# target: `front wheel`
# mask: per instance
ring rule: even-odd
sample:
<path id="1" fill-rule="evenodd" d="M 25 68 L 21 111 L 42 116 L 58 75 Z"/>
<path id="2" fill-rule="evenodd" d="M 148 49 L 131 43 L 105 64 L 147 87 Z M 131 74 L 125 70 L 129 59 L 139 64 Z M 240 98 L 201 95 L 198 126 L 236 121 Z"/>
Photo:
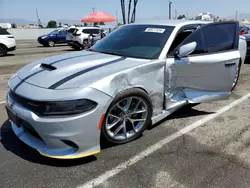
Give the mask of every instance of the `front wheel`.
<path id="1" fill-rule="evenodd" d="M 139 89 L 134 88 L 132 89 L 128 89 L 123 92 L 118 94 L 117 96 L 111 104 L 106 113 L 101 132 L 105 139 L 110 142 L 114 144 L 121 144 L 126 143 L 135 139 L 139 137 L 146 128 L 151 122 L 152 111 L 152 107 L 150 99 L 147 94 L 143 91 Z"/>
<path id="2" fill-rule="evenodd" d="M 55 42 L 53 41 L 48 41 L 48 46 L 50 47 L 54 47 L 55 46 Z"/>
<path id="3" fill-rule="evenodd" d="M 0 57 L 3 56 L 5 56 L 7 53 L 7 49 L 4 45 L 0 45 Z"/>

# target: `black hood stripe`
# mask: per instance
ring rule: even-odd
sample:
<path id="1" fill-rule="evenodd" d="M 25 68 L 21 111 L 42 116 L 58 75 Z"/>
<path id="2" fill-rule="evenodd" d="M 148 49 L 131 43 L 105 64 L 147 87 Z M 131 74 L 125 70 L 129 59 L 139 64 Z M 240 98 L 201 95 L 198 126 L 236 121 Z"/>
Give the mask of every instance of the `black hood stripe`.
<path id="1" fill-rule="evenodd" d="M 73 79 L 81 75 L 91 71 L 107 65 L 108 65 L 122 61 L 126 59 L 126 57 L 121 57 L 121 58 L 111 61 L 101 64 L 85 69 L 69 76 L 57 82 L 49 87 L 48 89 L 55 89 L 60 86 Z"/>
<path id="2" fill-rule="evenodd" d="M 33 73 L 26 77 L 22 79 L 20 77 L 21 81 L 13 88 L 13 91 L 16 91 L 19 86 L 20 88 L 20 85 L 30 78 L 46 70 L 40 70 L 38 71 Z M 80 57 L 84 57 L 92 55 L 96 55 L 96 53 L 89 53 L 91 54 L 87 54 L 75 56 L 70 57 L 58 60 L 48 64 L 49 65 L 53 65 L 60 62 L 67 60 L 76 58 Z"/>

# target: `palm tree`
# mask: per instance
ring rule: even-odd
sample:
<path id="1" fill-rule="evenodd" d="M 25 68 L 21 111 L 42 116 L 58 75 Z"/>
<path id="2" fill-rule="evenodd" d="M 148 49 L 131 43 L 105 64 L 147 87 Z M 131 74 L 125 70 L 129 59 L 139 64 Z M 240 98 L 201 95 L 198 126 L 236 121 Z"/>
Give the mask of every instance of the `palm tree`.
<path id="1" fill-rule="evenodd" d="M 125 0 L 120 0 L 122 14 L 123 20 L 123 24 L 127 24 L 126 23 L 126 19 L 128 24 L 129 23 L 133 23 L 135 21 L 136 13 L 136 9 L 138 1 L 139 0 L 133 0 L 129 0 L 128 9 L 127 19 L 126 18 Z M 133 10 L 131 15 L 132 2 L 133 1 Z"/>

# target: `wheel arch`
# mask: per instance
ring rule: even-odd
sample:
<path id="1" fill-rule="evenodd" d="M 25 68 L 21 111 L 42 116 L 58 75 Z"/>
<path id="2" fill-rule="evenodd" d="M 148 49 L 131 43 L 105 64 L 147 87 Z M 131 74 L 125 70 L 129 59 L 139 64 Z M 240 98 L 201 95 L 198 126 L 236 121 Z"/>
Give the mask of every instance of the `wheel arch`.
<path id="1" fill-rule="evenodd" d="M 1 43 L 0 43 L 0 46 L 2 46 L 6 48 L 7 50 L 8 48 L 5 44 Z"/>

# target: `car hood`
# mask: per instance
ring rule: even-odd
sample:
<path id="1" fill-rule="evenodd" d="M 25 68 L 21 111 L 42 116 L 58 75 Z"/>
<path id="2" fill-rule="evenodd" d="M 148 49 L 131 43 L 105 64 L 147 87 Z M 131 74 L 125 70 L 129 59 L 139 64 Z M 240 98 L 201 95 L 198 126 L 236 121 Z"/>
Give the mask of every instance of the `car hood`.
<path id="1" fill-rule="evenodd" d="M 150 62 L 150 60 L 137 59 L 133 58 L 127 58 L 119 56 L 87 51 L 81 51 L 79 52 L 74 52 L 51 57 L 34 62 L 25 66 L 19 71 L 18 70 L 17 76 L 22 80 L 19 85 L 25 82 L 36 86 L 48 89 L 66 89 L 80 87 L 85 87 L 101 79 L 116 73 Z"/>

